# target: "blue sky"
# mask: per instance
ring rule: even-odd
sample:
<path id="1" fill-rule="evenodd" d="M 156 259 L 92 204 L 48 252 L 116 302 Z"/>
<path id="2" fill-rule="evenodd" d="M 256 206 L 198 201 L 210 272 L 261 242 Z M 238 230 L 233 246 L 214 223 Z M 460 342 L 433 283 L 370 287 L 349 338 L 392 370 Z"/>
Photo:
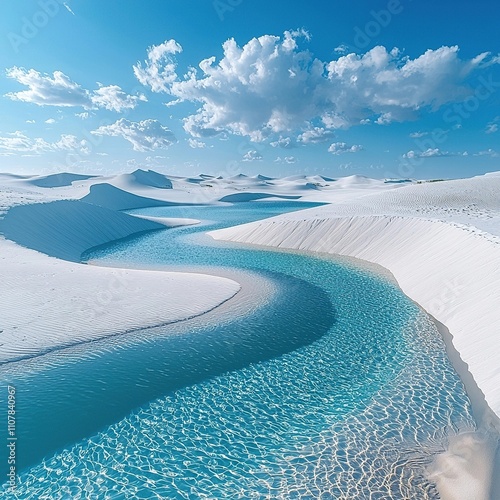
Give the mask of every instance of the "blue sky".
<path id="1" fill-rule="evenodd" d="M 2 1 L 0 17 L 0 170 L 15 173 L 45 173 L 67 171 L 97 173 L 125 172 L 144 167 L 176 175 L 258 173 L 276 176 L 304 173 L 336 176 L 358 174 L 376 177 L 451 178 L 462 177 L 500 169 L 500 42 L 497 36 L 500 7 L 495 1 L 462 2 L 419 0 L 348 0 L 295 2 L 250 0 L 132 1 L 63 0 Z"/>

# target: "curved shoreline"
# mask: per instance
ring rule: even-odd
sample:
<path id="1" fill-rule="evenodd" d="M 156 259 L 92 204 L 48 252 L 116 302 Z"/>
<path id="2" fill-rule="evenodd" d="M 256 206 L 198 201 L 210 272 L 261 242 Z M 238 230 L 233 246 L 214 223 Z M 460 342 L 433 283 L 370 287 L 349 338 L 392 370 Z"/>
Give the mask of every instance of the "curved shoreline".
<path id="1" fill-rule="evenodd" d="M 481 390 L 469 369 L 468 365 L 462 359 L 459 352 L 453 344 L 453 336 L 450 332 L 447 326 L 434 317 L 430 312 L 426 310 L 417 302 L 405 293 L 405 295 L 427 314 L 434 324 L 439 332 L 445 344 L 448 357 L 462 381 L 470 398 L 474 416 L 477 422 L 482 422 L 486 420 L 488 428 L 498 428 L 496 421 L 498 418 L 486 401 L 483 391 Z M 344 264 L 349 265 L 375 275 L 379 278 L 390 282 L 402 291 L 399 283 L 395 277 L 389 269 L 377 263 L 359 258 L 341 254 L 334 254 L 323 251 L 315 251 L 271 246 L 266 248 L 268 251 L 300 253 L 308 256 L 334 259 Z M 251 248 L 262 249 L 263 245 L 245 242 L 244 245 Z"/>
<path id="2" fill-rule="evenodd" d="M 479 428 L 477 432 L 450 437 L 449 448 L 437 456 L 428 474 L 437 485 L 443 500 L 456 500 L 458 492 L 470 492 L 472 483 L 477 489 L 478 499 L 496 498 L 500 493 L 500 449 L 498 445 L 500 432 L 500 373 L 495 362 L 486 358 L 499 351 L 500 341 L 494 334 L 500 330 L 500 316 L 496 314 L 495 304 L 500 270 L 494 263 L 500 261 L 500 245 L 466 226 L 454 225 L 435 220 L 382 216 L 312 218 L 298 218 L 296 213 L 294 218 L 287 219 L 287 215 L 207 233 L 215 239 L 279 248 L 352 257 L 381 266 L 391 274 L 402 291 L 422 308 L 434 321 L 445 343 L 449 358 L 463 382 L 470 399 Z"/>
<path id="3" fill-rule="evenodd" d="M 375 216 L 340 218 L 336 217 L 287 220 L 286 215 L 275 218 L 207 233 L 215 239 L 289 249 L 294 249 L 353 257 L 382 266 L 392 274 L 404 293 L 420 305 L 425 311 L 447 327 L 453 336 L 455 347 L 468 367 L 478 385 L 484 393 L 489 406 L 496 415 L 500 415 L 500 374 L 495 374 L 496 369 L 484 361 L 484 352 L 494 351 L 500 343 L 500 339 L 495 339 L 495 326 L 500 324 L 500 317 L 496 318 L 494 307 L 497 277 L 500 271 L 495 265 L 495 257 L 500 260 L 500 246 L 462 228 L 441 222 L 403 217 Z M 480 270 L 475 266 L 466 267 L 473 257 L 478 264 L 476 253 L 481 251 L 484 260 L 490 252 L 490 260 L 483 262 Z M 474 321 L 478 313 L 476 307 L 491 313 Z M 489 347 L 476 348 L 480 341 L 486 342 Z M 469 331 L 474 325 L 476 333 L 471 340 Z M 493 426 L 500 430 L 499 421 Z M 447 245 L 440 245 L 443 239 Z"/>
<path id="4" fill-rule="evenodd" d="M 0 261 L 2 265 L 2 279 L 0 283 L 2 327 L 0 345 L 0 364 L 38 356 L 48 352 L 119 334 L 178 322 L 201 315 L 216 308 L 238 294 L 241 285 L 228 278 L 191 273 L 103 268 L 80 263 L 80 256 L 87 249 L 148 231 L 195 222 L 191 221 L 171 220 L 152 221 L 76 201 L 61 201 L 13 206 L 0 221 Z"/>

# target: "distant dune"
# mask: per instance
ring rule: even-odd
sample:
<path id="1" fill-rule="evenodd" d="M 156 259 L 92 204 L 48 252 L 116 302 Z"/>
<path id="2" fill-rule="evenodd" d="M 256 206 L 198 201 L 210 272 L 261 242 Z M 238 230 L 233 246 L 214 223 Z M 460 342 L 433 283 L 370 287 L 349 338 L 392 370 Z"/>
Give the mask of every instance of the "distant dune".
<path id="1" fill-rule="evenodd" d="M 39 251 L 54 257 L 79 263 L 82 252 L 90 248 L 146 231 L 164 229 L 164 225 L 149 220 L 136 218 L 123 213 L 77 201 L 70 201 L 62 200 L 49 203 L 16 206 L 11 209 L 0 223 L 0 231 L 8 238 L 23 246 Z"/>
<path id="2" fill-rule="evenodd" d="M 143 197 L 138 195 L 132 194 L 107 183 L 91 185 L 90 189 L 90 193 L 80 200 L 90 204 L 96 205 L 114 210 L 121 210 L 141 208 L 147 207 L 175 205 L 176 204 L 156 199 Z"/>
<path id="3" fill-rule="evenodd" d="M 68 173 L 58 173 L 45 176 L 32 178 L 28 182 L 36 186 L 40 187 L 49 188 L 53 188 L 66 186 L 70 186 L 73 182 L 91 179 L 97 176 L 84 175 Z"/>
<path id="4" fill-rule="evenodd" d="M 166 176 L 151 170 L 146 171 L 141 169 L 138 169 L 130 174 L 137 182 L 146 186 L 154 187 L 162 189 L 172 189 L 172 182 Z"/>

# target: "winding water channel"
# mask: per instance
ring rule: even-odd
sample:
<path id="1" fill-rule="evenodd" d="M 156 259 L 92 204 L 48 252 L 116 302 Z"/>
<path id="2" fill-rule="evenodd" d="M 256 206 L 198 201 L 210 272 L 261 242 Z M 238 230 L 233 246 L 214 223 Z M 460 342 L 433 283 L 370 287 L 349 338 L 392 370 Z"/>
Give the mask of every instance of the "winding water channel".
<path id="1" fill-rule="evenodd" d="M 424 470 L 435 452 L 441 451 L 447 432 L 475 426 L 466 392 L 446 355 L 443 341 L 430 319 L 390 281 L 344 260 L 290 252 L 271 251 L 214 241 L 204 232 L 311 206 L 294 202 L 252 202 L 212 207 L 163 207 L 134 211 L 143 215 L 202 219 L 202 224 L 151 233 L 90 251 L 83 257 L 94 264 L 167 269 L 225 270 L 256 284 L 259 299 L 224 314 L 215 312 L 178 324 L 120 335 L 0 367 L 1 378 L 16 387 L 18 420 L 19 498 L 412 498 L 438 498 L 434 486 L 425 479 Z"/>

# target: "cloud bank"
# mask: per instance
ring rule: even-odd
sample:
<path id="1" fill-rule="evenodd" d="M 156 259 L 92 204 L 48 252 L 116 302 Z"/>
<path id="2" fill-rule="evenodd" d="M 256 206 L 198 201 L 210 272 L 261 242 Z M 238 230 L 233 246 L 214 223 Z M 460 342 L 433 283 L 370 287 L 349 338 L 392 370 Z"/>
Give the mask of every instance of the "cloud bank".
<path id="1" fill-rule="evenodd" d="M 78 106 L 87 109 L 102 108 L 118 112 L 136 107 L 139 102 L 148 100 L 143 94 L 133 95 L 128 95 L 117 85 L 104 86 L 100 84 L 98 90 L 90 91 L 82 87 L 60 71 L 55 71 L 52 76 L 41 73 L 33 69 L 27 70 L 23 68 L 13 67 L 6 70 L 6 76 L 29 88 L 22 91 L 9 93 L 5 96 L 11 99 L 35 104 L 41 106 L 50 106 L 69 107 Z"/>
<path id="2" fill-rule="evenodd" d="M 460 59 L 458 46 L 444 46 L 435 50 L 429 50 L 414 59 L 404 55 L 396 48 L 390 50 L 378 45 L 364 54 L 349 53 L 331 61 L 322 61 L 299 45 L 310 36 L 303 30 L 285 32 L 283 37 L 268 35 L 253 38 L 241 47 L 232 38 L 223 43 L 223 57 L 218 61 L 212 56 L 201 61 L 197 69 L 191 68 L 181 80 L 176 76 L 174 55 L 183 49 L 173 40 L 149 48 L 145 67 L 139 64 L 133 68 L 139 81 L 157 92 L 166 92 L 179 101 L 190 101 L 199 104 L 197 111 L 184 118 L 184 128 L 193 137 L 210 137 L 226 132 L 249 137 L 255 141 L 262 141 L 273 134 L 287 135 L 292 131 L 301 130 L 299 141 L 306 143 L 332 139 L 333 130 L 371 122 L 382 124 L 415 119 L 422 110 L 436 110 L 445 103 L 462 100 L 473 92 L 466 80 L 474 70 L 497 62 L 486 52 L 468 60 Z"/>
<path id="3" fill-rule="evenodd" d="M 177 142 L 174 134 L 166 127 L 161 125 L 159 121 L 150 119 L 138 122 L 133 122 L 122 118 L 110 125 L 102 126 L 90 133 L 95 135 L 121 137 L 131 143 L 134 150 L 142 152 L 168 148 L 168 147 Z"/>
<path id="4" fill-rule="evenodd" d="M 7 153 L 41 154 L 49 152 L 76 151 L 87 155 L 90 151 L 87 140 L 78 140 L 76 136 L 63 134 L 59 140 L 55 142 L 48 142 L 41 138 L 30 138 L 20 131 L 17 131 L 0 138 L 0 149 Z"/>

